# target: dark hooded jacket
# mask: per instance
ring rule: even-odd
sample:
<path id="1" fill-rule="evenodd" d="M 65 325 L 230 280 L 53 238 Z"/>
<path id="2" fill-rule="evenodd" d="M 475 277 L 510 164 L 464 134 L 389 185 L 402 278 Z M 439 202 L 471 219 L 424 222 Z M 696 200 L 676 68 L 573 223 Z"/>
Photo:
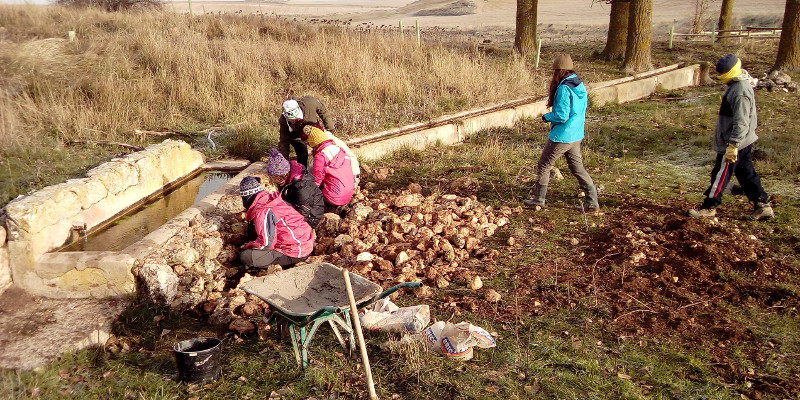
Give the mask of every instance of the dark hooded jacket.
<path id="1" fill-rule="evenodd" d="M 296 209 L 304 218 L 307 223 L 313 228 L 317 226 L 324 212 L 324 198 L 320 188 L 316 185 L 313 177 L 307 168 L 295 161 L 290 161 L 289 183 L 280 187 L 282 198 Z"/>

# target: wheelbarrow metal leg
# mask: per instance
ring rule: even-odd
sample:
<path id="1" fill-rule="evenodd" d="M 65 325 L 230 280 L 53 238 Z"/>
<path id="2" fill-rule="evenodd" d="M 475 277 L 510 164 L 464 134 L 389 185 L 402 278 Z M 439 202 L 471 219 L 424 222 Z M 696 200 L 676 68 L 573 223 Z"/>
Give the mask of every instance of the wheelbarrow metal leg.
<path id="1" fill-rule="evenodd" d="M 355 350 L 355 340 L 352 322 L 350 316 L 350 309 L 343 311 L 347 328 L 347 331 L 349 335 L 349 339 L 350 349 L 351 355 Z M 356 316 L 357 318 L 357 313 Z"/>
<path id="2" fill-rule="evenodd" d="M 302 329 L 296 326 L 290 322 L 288 325 L 289 330 L 294 353 L 298 367 L 304 367 L 304 363 L 305 359 L 301 359 L 300 347 L 299 343 L 301 342 L 302 338 Z M 295 331 L 300 330 L 300 333 Z"/>
<path id="3" fill-rule="evenodd" d="M 344 339 L 341 334 L 337 326 L 336 325 L 338 324 L 333 321 L 335 320 L 329 320 L 328 322 L 330 325 L 336 337 L 343 348 L 346 348 L 346 345 Z"/>

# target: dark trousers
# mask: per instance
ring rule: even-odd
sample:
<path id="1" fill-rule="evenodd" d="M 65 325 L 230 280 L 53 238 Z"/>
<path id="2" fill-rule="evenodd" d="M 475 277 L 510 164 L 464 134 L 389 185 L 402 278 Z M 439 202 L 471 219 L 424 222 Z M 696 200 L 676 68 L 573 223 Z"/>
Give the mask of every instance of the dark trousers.
<path id="1" fill-rule="evenodd" d="M 271 265 L 279 265 L 288 268 L 292 267 L 297 263 L 303 261 L 309 257 L 295 258 L 287 256 L 275 250 L 246 249 L 241 252 L 239 258 L 242 264 L 249 267 L 261 268 L 265 268 Z"/>
<path id="2" fill-rule="evenodd" d="M 280 152 L 288 158 L 290 145 L 294 148 L 297 160 L 297 162 L 305 166 L 308 166 L 308 150 L 306 144 L 301 140 L 293 132 L 288 132 L 288 134 L 281 133 L 277 147 Z"/>
<path id="3" fill-rule="evenodd" d="M 711 184 L 704 194 L 706 196 L 701 207 L 704 208 L 715 208 L 721 204 L 724 189 L 728 184 L 732 175 L 735 175 L 741 187 L 750 202 L 768 202 L 768 196 L 763 189 L 759 176 L 755 170 L 753 165 L 752 154 L 752 144 L 738 151 L 738 158 L 736 163 L 727 163 L 724 158 L 724 153 L 717 154 L 716 161 L 711 173 Z"/>
<path id="4" fill-rule="evenodd" d="M 345 205 L 336 205 L 328 201 L 328 199 L 324 197 L 324 206 L 325 204 L 324 213 L 333 213 L 338 215 L 343 218 L 347 213 L 349 209 L 349 203 Z"/>

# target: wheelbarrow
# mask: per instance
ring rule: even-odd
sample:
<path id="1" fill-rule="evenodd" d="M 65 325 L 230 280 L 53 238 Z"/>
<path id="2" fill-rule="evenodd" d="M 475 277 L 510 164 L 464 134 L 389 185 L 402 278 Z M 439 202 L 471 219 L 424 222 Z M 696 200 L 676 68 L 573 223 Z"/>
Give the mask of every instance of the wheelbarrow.
<path id="1" fill-rule="evenodd" d="M 349 302 L 341 268 L 328 263 L 313 263 L 295 267 L 251 280 L 241 285 L 241 289 L 248 293 L 256 296 L 268 303 L 273 311 L 270 322 L 275 322 L 279 317 L 287 322 L 297 364 L 303 368 L 308 367 L 308 347 L 317 330 L 321 324 L 328 322 L 341 345 L 347 348 L 339 327 L 348 335 L 350 351 L 355 351 L 355 346 Z M 419 288 L 421 283 L 411 282 L 401 283 L 381 292 L 381 286 L 351 272 L 349 274 L 358 310 L 390 295 L 401 288 Z M 358 318 L 356 311 L 352 317 Z"/>

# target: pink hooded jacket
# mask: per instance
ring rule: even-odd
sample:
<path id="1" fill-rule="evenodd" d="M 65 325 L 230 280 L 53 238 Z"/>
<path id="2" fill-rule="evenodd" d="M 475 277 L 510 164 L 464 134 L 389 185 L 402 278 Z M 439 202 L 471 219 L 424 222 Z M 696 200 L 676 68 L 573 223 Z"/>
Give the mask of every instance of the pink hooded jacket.
<path id="1" fill-rule="evenodd" d="M 282 199 L 279 193 L 262 191 L 258 194 L 246 213 L 247 220 L 254 222 L 257 238 L 245 244 L 245 249 L 273 249 L 289 257 L 302 258 L 310 255 L 314 248 L 315 234 L 309 225 L 305 222 L 304 217 Z"/>
<path id="2" fill-rule="evenodd" d="M 316 147 L 313 152 L 314 156 L 312 176 L 314 176 L 315 182 L 321 189 L 324 196 L 329 203 L 339 206 L 348 204 L 352 198 L 355 186 L 355 179 L 351 165 L 351 159 L 340 147 L 335 145 L 331 140 L 326 140 Z"/>

